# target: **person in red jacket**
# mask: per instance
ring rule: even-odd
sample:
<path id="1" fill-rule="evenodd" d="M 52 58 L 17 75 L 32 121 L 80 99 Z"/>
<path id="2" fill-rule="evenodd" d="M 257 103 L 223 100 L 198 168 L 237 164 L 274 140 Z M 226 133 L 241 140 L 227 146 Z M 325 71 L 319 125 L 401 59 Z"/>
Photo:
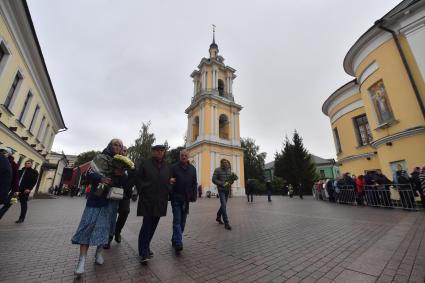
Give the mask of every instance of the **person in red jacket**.
<path id="1" fill-rule="evenodd" d="M 355 181 L 356 183 L 356 188 L 357 196 L 356 201 L 358 205 L 364 205 L 364 190 L 365 182 L 364 177 L 363 175 L 359 175 L 356 179 Z"/>

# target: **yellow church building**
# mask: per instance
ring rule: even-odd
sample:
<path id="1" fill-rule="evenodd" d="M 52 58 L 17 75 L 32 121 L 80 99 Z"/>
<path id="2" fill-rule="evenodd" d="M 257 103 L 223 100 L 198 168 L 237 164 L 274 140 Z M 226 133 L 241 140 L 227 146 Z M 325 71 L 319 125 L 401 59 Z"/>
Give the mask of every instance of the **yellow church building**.
<path id="1" fill-rule="evenodd" d="M 193 71 L 191 75 L 194 85 L 194 92 L 190 106 L 185 111 L 188 118 L 188 124 L 186 146 L 190 154 L 192 164 L 196 167 L 198 176 L 198 183 L 202 186 L 204 195 L 207 191 L 217 192 L 216 186 L 212 182 L 212 176 L 215 168 L 220 167 L 220 159 L 226 159 L 231 163 L 232 171 L 240 178 L 232 185 L 232 195 L 242 195 L 245 193 L 244 186 L 244 173 L 243 152 L 240 141 L 239 113 L 243 106 L 235 103 L 232 89 L 233 81 L 236 77 L 235 72 L 236 70 L 224 64 L 224 58 L 218 54 L 219 50 L 213 34 L 213 41 L 209 49 L 209 58 L 202 58 L 196 70 Z"/>
<path id="2" fill-rule="evenodd" d="M 391 179 L 399 164 L 410 173 L 415 166 L 425 166 L 425 5 L 425 1 L 402 1 L 402 2 L 381 18 L 355 42 L 346 55 L 344 61 L 344 70 L 355 79 L 336 90 L 324 103 L 322 109 L 323 113 L 329 117 L 335 142 L 340 172 L 349 172 L 356 175 L 364 174 L 368 171 L 380 171 Z"/>

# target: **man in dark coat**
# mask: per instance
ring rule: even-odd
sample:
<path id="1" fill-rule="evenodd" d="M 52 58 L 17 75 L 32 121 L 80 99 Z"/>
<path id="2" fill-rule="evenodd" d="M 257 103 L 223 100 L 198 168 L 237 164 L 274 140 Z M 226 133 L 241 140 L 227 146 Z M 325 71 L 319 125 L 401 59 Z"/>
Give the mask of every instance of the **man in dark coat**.
<path id="1" fill-rule="evenodd" d="M 33 162 L 32 160 L 26 160 L 24 167 L 19 172 L 19 199 L 21 206 L 21 213 L 19 219 L 15 223 L 20 223 L 24 222 L 26 216 L 27 210 L 27 204 L 29 196 L 32 190 L 37 182 L 38 176 L 38 172 L 32 168 Z"/>
<path id="2" fill-rule="evenodd" d="M 165 146 L 161 145 L 156 145 L 152 147 L 152 158 L 141 163 L 136 170 L 136 184 L 139 194 L 139 198 L 137 212 L 137 216 L 143 216 L 143 223 L 139 235 L 138 247 L 141 258 L 141 262 L 145 264 L 153 254 L 150 249 L 150 244 L 157 226 L 161 217 L 166 215 L 169 195 L 171 191 L 171 186 L 176 179 L 172 179 L 172 170 L 170 165 L 164 160 L 165 150 Z"/>
<path id="3" fill-rule="evenodd" d="M 268 202 L 269 202 L 273 201 L 271 200 L 272 190 L 272 185 L 270 180 L 267 180 L 266 182 L 266 186 L 268 198 Z"/>
<path id="4" fill-rule="evenodd" d="M 14 160 L 14 158 L 10 149 L 8 149 L 8 151 L 6 155 L 8 155 L 8 159 L 11 167 L 12 172 L 12 176 L 9 191 L 7 197 L 5 201 L 3 201 L 3 206 L 0 210 L 0 220 L 12 205 L 11 201 L 12 197 L 18 193 L 19 189 L 19 185 L 18 166 L 17 164 Z"/>
<path id="5" fill-rule="evenodd" d="M 197 181 L 196 168 L 188 162 L 189 154 L 185 149 L 180 152 L 180 161 L 172 166 L 172 175 L 175 180 L 171 195 L 171 203 L 173 215 L 173 228 L 172 243 L 178 255 L 183 248 L 182 238 L 185 226 L 187 215 L 189 211 L 189 202 L 193 202 L 196 201 L 197 193 Z"/>
<path id="6" fill-rule="evenodd" d="M 249 202 L 253 203 L 253 196 L 255 188 L 255 181 L 252 179 L 248 179 L 246 183 L 245 190 L 247 196 L 248 204 Z"/>
<path id="7" fill-rule="evenodd" d="M 8 196 L 11 184 L 12 178 L 12 169 L 9 161 L 7 157 L 9 154 L 6 148 L 2 147 L 0 149 L 0 204 L 4 204 L 5 206 L 8 201 Z"/>
<path id="8" fill-rule="evenodd" d="M 420 196 L 423 208 L 425 208 L 425 196 L 422 191 L 421 187 L 421 183 L 419 175 L 420 175 L 420 167 L 415 167 L 412 173 L 411 172 L 411 177 L 410 179 L 412 184 L 413 190 L 415 195 Z"/>
<path id="9" fill-rule="evenodd" d="M 402 167 L 399 163 L 397 166 L 397 170 L 393 181 L 396 185 L 398 191 L 399 191 L 401 203 L 402 203 L 403 209 L 407 209 L 406 210 L 415 208 L 415 202 L 414 195 L 411 184 L 410 179 L 407 173 Z"/>

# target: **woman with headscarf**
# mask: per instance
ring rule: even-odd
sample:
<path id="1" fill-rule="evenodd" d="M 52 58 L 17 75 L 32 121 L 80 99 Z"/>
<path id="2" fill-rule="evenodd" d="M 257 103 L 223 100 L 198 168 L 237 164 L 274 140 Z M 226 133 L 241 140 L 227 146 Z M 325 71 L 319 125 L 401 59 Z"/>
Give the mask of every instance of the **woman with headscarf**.
<path id="1" fill-rule="evenodd" d="M 100 154 L 96 155 L 91 163 L 91 167 L 87 173 L 87 177 L 91 184 L 91 188 L 83 214 L 78 228 L 75 234 L 72 238 L 72 244 L 80 244 L 80 254 L 78 263 L 75 270 L 75 275 L 80 275 L 84 273 L 84 269 L 87 253 L 89 246 L 96 246 L 95 263 L 102 266 L 104 260 L 102 254 L 102 247 L 108 244 L 109 240 L 110 222 L 111 214 L 108 206 L 109 202 L 107 198 L 108 190 L 103 188 L 110 186 L 118 186 L 122 175 L 122 173 L 112 169 L 112 162 L 114 154 L 120 154 L 123 146 L 121 140 L 117 139 L 112 139 L 105 150 Z M 105 174 L 107 172 L 110 174 Z"/>

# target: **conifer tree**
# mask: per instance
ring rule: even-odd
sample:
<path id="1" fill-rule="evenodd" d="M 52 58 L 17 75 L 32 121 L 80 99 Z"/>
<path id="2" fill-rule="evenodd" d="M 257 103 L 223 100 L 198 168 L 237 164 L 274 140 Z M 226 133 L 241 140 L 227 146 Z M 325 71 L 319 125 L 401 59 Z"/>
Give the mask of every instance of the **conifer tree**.
<path id="1" fill-rule="evenodd" d="M 284 179 L 286 183 L 291 184 L 294 186 L 302 185 L 304 192 L 308 192 L 312 185 L 316 177 L 316 172 L 314 163 L 313 163 L 310 155 L 304 146 L 301 138 L 297 131 L 295 131 L 291 142 L 286 136 L 284 146 L 280 153 L 276 153 L 275 158 L 275 175 Z"/>
<path id="2" fill-rule="evenodd" d="M 255 140 L 251 138 L 241 138 L 241 146 L 244 151 L 244 173 L 245 179 L 256 179 L 262 182 L 263 178 L 263 170 L 266 156 L 266 152 L 260 152 L 260 147 L 255 144 Z"/>
<path id="3" fill-rule="evenodd" d="M 141 128 L 139 132 L 139 137 L 135 140 L 135 144 L 129 147 L 128 150 L 128 154 L 129 158 L 133 160 L 135 164 L 139 164 L 140 161 L 149 158 L 151 155 L 151 148 L 156 139 L 154 134 L 149 132 L 149 128 L 151 123 L 150 121 L 146 123 L 143 122 Z"/>

